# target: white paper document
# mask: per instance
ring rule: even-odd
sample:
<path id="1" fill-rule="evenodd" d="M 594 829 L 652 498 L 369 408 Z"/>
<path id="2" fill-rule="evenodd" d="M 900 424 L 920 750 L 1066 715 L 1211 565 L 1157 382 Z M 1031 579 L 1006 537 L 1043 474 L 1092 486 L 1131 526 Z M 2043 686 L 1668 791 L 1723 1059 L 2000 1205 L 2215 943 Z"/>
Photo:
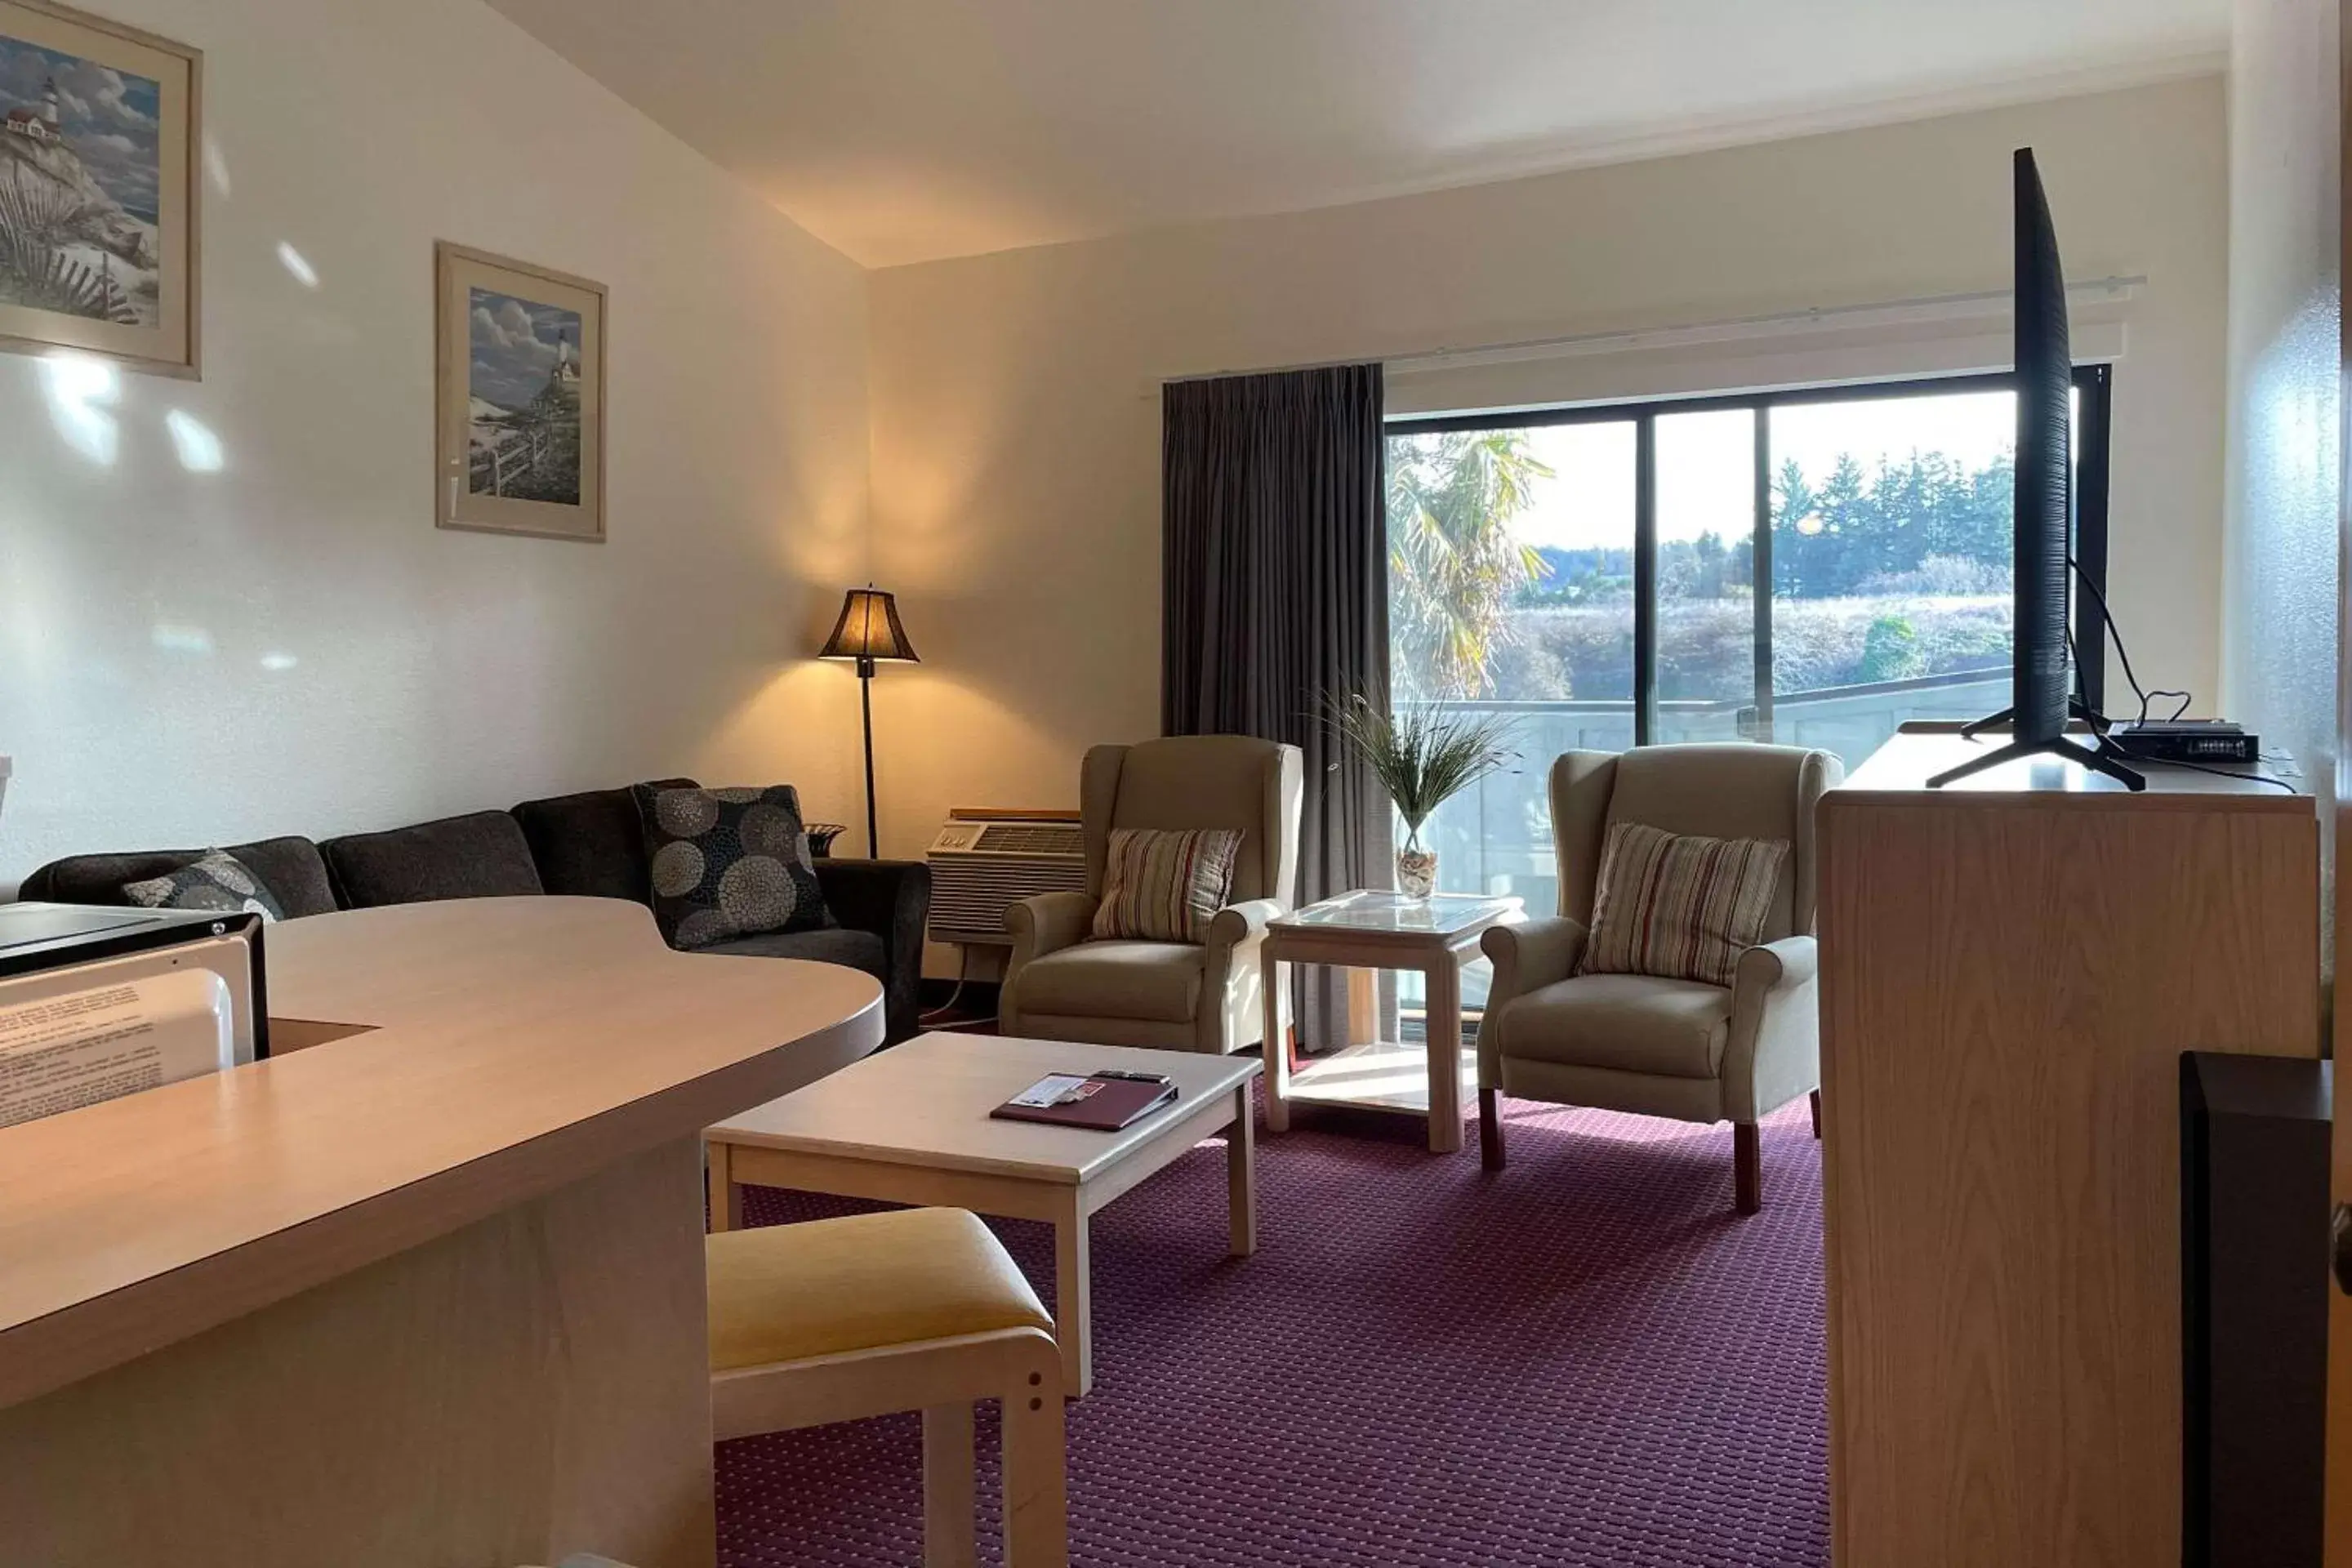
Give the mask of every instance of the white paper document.
<path id="1" fill-rule="evenodd" d="M 1077 1091 L 1089 1081 L 1084 1075 L 1055 1074 L 1048 1076 L 1011 1099 L 1007 1103 L 1013 1106 L 1031 1108 L 1049 1108 L 1078 1099 Z"/>
<path id="2" fill-rule="evenodd" d="M 189 968 L 0 1006 L 0 1128 L 221 1069 L 234 1060 L 232 1005 L 227 985 L 208 969 Z"/>

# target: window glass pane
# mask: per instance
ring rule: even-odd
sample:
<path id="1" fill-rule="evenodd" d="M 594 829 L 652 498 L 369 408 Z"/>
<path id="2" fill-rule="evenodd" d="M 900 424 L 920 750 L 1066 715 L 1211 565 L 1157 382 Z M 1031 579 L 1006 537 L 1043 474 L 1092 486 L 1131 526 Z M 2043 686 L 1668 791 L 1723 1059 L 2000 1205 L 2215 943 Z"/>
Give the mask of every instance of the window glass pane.
<path id="1" fill-rule="evenodd" d="M 1782 742 L 1823 747 L 1856 765 L 1908 720 L 1979 718 L 2009 702 L 2012 619 L 2011 527 L 2016 396 L 2001 391 L 1787 405 L 1770 409 L 1773 737 Z"/>
<path id="2" fill-rule="evenodd" d="M 1448 891 L 1520 894 L 1537 912 L 1556 908 L 1557 890 L 1545 782 L 1551 758 L 1569 749 L 1623 750 L 1633 745 L 1634 425 L 1614 421 L 1391 437 L 1388 444 L 1392 683 L 1397 702 L 1433 701 L 1465 711 L 1508 714 L 1518 762 L 1452 799 L 1423 830 L 1423 842 L 1440 854 L 1440 888 Z"/>
<path id="3" fill-rule="evenodd" d="M 1742 716 L 1752 712 L 1756 698 L 1755 611 L 1753 585 L 1755 410 L 1731 409 L 1658 416 L 1655 421 L 1657 575 L 1657 734 L 1660 742 L 1738 740 L 1743 737 Z"/>

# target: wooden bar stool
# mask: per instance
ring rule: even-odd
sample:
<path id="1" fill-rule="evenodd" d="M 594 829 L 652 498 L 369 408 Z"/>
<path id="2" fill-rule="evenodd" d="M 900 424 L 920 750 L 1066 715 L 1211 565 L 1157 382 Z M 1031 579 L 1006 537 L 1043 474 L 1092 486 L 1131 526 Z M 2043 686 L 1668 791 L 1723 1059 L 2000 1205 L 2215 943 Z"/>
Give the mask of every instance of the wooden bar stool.
<path id="1" fill-rule="evenodd" d="M 975 1562 L 973 1407 L 990 1397 L 1002 1403 L 1003 1510 L 1006 1568 L 1065 1568 L 1067 1561 L 1064 1385 L 1052 1318 L 1003 1247 L 974 1215 L 960 1209 L 920 1208 L 719 1233 L 706 1237 L 714 1432 L 718 1440 L 919 1409 L 923 1415 L 926 1568 L 968 1568 Z"/>

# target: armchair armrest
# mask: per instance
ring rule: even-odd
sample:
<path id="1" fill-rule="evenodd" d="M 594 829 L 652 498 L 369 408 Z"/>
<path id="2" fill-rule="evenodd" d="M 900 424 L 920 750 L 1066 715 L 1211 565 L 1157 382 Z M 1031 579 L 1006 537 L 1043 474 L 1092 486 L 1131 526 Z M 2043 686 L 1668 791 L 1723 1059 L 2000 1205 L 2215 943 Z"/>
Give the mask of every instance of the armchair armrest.
<path id="1" fill-rule="evenodd" d="M 1531 919 L 1514 925 L 1491 926 L 1481 935 L 1480 949 L 1492 963 L 1494 974 L 1477 1033 L 1478 1084 L 1482 1092 L 1499 1089 L 1501 1078 L 1500 1016 L 1507 1004 L 1524 994 L 1570 977 L 1589 936 L 1586 925 L 1570 917 L 1559 916 Z"/>
<path id="2" fill-rule="evenodd" d="M 1237 902 L 1220 910 L 1210 922 L 1205 938 L 1202 1006 L 1196 1019 L 1196 1049 L 1219 1053 L 1263 1030 L 1264 987 L 1267 979 L 1260 954 L 1266 925 L 1287 910 L 1278 899 L 1259 899 Z M 1289 1010 L 1286 1003 L 1280 1010 L 1286 1019 Z"/>
<path id="3" fill-rule="evenodd" d="M 1020 1033 L 1020 983 L 1024 969 L 1034 960 L 1085 941 L 1090 930 L 1098 900 L 1080 891 L 1060 890 L 1022 899 L 1008 908 L 1004 921 L 1014 942 L 1007 960 L 999 994 L 999 1025 L 1005 1033 Z"/>
<path id="4" fill-rule="evenodd" d="M 1796 935 L 1748 949 L 1740 955 L 1735 972 L 1729 1028 L 1723 1066 L 1725 1105 L 1736 1121 L 1750 1122 L 1819 1086 L 1818 941 L 1811 935 Z"/>
<path id="5" fill-rule="evenodd" d="M 1222 995 L 1234 973 L 1236 957 L 1245 960 L 1260 944 L 1267 923 L 1287 911 L 1279 900 L 1258 899 L 1225 906 L 1212 920 L 1206 931 L 1203 981 L 1206 994 Z"/>
<path id="6" fill-rule="evenodd" d="M 1816 977 L 1818 967 L 1818 941 L 1811 935 L 1797 935 L 1748 949 L 1740 956 L 1734 974 L 1735 1007 L 1738 998 L 1753 998 L 1759 1002 L 1769 991 L 1800 985 Z"/>
<path id="7" fill-rule="evenodd" d="M 1490 1016 L 1512 998 L 1570 977 L 1587 940 L 1587 927 L 1569 917 L 1549 917 L 1487 928 L 1481 937 L 1481 950 L 1495 966 L 1486 1010 Z"/>
<path id="8" fill-rule="evenodd" d="M 1006 926 L 1014 938 L 1014 948 L 1007 975 L 1027 962 L 1084 941 L 1090 931 L 1098 900 L 1081 892 L 1065 890 L 1037 895 L 1016 901 L 1006 910 Z"/>
<path id="9" fill-rule="evenodd" d="M 1246 939 L 1259 934 L 1271 921 L 1286 912 L 1285 906 L 1276 899 L 1258 899 L 1229 905 L 1218 911 L 1210 923 L 1207 934 L 1207 944 L 1213 951 L 1212 963 L 1217 962 L 1213 953 L 1217 950 L 1229 951 Z"/>
<path id="10" fill-rule="evenodd" d="M 842 927 L 871 932 L 882 940 L 885 956 L 886 1039 L 892 1044 L 910 1037 L 919 1030 L 922 957 L 931 880 L 929 866 L 923 861 L 824 858 L 817 857 L 812 863 L 827 908 Z"/>

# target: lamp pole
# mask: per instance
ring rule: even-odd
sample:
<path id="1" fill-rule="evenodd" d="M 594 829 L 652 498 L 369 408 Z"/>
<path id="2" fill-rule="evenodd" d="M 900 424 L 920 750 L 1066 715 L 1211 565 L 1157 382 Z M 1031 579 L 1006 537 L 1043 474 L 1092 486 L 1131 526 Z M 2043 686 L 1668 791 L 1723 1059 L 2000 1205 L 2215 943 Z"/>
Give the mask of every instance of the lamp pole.
<path id="1" fill-rule="evenodd" d="M 856 658 L 856 668 L 861 686 L 868 857 L 879 859 L 871 713 L 871 682 L 876 671 L 876 661 L 872 657 L 861 655 Z"/>

